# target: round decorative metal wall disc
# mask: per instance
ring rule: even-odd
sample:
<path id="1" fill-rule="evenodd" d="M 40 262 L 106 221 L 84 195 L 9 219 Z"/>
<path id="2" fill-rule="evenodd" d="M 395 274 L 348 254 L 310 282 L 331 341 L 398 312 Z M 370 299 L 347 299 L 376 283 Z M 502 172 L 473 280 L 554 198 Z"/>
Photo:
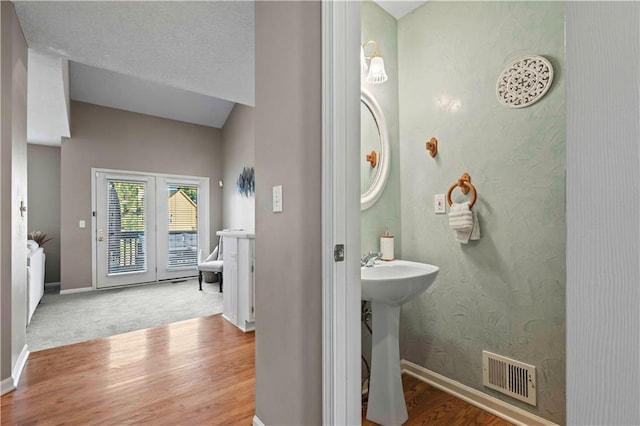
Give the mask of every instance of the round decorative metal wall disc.
<path id="1" fill-rule="evenodd" d="M 496 92 L 499 102 L 511 108 L 522 108 L 533 104 L 543 97 L 550 88 L 553 78 L 553 68 L 549 61 L 543 57 L 534 55 L 520 58 L 506 67 L 500 75 L 496 87 Z"/>

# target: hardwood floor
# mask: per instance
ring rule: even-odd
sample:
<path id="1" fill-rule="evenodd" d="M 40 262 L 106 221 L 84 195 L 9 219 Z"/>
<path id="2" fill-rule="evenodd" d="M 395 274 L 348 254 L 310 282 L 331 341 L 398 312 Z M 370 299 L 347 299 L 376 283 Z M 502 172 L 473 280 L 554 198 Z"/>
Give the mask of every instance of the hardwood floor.
<path id="1" fill-rule="evenodd" d="M 494 426 L 510 426 L 510 423 L 482 410 L 407 374 L 403 374 L 402 378 L 409 419 L 403 426 L 423 425 L 444 426 L 466 426 L 471 425 Z M 366 408 L 363 408 L 362 421 L 363 426 L 371 426 L 376 424 L 365 419 Z"/>
<path id="2" fill-rule="evenodd" d="M 254 333 L 243 333 L 223 319 L 220 314 L 167 325 L 31 353 L 17 390 L 2 397 L 0 405 L 1 425 L 99 424 L 108 425 L 142 424 L 163 425 L 251 425 L 255 409 L 255 356 Z M 509 423 L 436 389 L 413 377 L 404 374 L 403 381 L 410 420 L 405 425 L 476 425 L 503 426 Z M 374 425 L 363 418 L 363 425 Z"/>
<path id="3" fill-rule="evenodd" d="M 2 425 L 45 424 L 179 424 L 191 425 L 228 424 L 250 425 L 254 414 L 255 358 L 254 333 L 243 333 L 223 319 L 220 315 L 216 315 L 133 332 L 77 344 L 31 353 L 17 390 L 1 397 L 0 414 Z"/>

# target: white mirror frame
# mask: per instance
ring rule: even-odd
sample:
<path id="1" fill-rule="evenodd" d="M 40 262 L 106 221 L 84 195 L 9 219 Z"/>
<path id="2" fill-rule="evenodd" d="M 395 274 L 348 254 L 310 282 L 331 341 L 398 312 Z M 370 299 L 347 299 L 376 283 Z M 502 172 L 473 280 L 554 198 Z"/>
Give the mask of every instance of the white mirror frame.
<path id="1" fill-rule="evenodd" d="M 388 179 L 390 168 L 390 143 L 388 130 L 382 109 L 371 92 L 363 87 L 361 90 L 361 99 L 372 113 L 377 126 L 380 139 L 381 150 L 379 162 L 377 166 L 378 170 L 372 183 L 366 192 L 361 195 L 361 212 L 374 205 L 381 196 Z"/>

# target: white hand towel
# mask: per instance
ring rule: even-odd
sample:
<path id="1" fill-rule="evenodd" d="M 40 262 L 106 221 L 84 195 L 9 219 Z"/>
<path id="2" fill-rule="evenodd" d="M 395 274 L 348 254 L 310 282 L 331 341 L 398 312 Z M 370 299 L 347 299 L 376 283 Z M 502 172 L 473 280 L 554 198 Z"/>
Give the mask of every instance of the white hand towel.
<path id="1" fill-rule="evenodd" d="M 456 241 L 466 245 L 470 240 L 480 240 L 480 234 L 479 223 L 478 219 L 477 214 L 474 210 L 472 213 L 473 221 L 473 225 L 471 230 L 467 230 L 463 231 L 459 230 L 456 230 Z"/>
<path id="2" fill-rule="evenodd" d="M 471 231 L 473 227 L 473 218 L 471 214 L 467 215 L 468 216 L 457 218 L 449 218 L 449 224 L 450 228 L 454 230 Z"/>
<path id="3" fill-rule="evenodd" d="M 449 216 L 449 225 L 452 230 L 461 231 L 466 231 L 471 232 L 473 228 L 473 216 L 469 208 L 468 203 L 453 203 L 450 209 Z"/>
<path id="4" fill-rule="evenodd" d="M 480 238 L 480 231 L 478 218 L 477 214 L 474 210 L 473 213 L 473 228 L 470 236 L 470 240 L 479 240 Z"/>
<path id="5" fill-rule="evenodd" d="M 456 241 L 466 245 L 471 240 L 480 240 L 480 235 L 479 222 L 475 211 L 471 211 L 468 203 L 454 203 L 451 207 L 449 215 L 449 225 L 451 229 L 456 231 Z"/>

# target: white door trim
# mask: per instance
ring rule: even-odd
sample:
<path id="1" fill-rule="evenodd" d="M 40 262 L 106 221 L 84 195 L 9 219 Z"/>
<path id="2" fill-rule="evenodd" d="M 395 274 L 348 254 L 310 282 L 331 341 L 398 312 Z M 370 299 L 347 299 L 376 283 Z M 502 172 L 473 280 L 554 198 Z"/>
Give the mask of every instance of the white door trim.
<path id="1" fill-rule="evenodd" d="M 360 178 L 359 174 L 360 106 L 360 70 L 359 66 L 360 30 L 360 3 L 349 1 L 322 1 L 323 74 L 322 84 L 323 100 L 323 191 L 322 195 L 323 275 L 323 425 L 361 424 L 361 411 L 360 357 L 361 351 L 360 324 Z M 333 253 L 335 244 L 345 244 L 345 262 L 334 262 Z"/>
<path id="2" fill-rule="evenodd" d="M 96 219 L 97 203 L 96 185 L 97 183 L 97 172 L 105 172 L 105 169 L 100 169 L 92 168 L 91 171 L 91 252 L 92 272 L 91 276 L 92 278 L 91 289 L 97 290 L 97 258 L 96 254 L 97 246 L 97 241 L 96 237 L 97 233 L 97 223 Z M 61 290 L 61 295 L 64 290 Z"/>

